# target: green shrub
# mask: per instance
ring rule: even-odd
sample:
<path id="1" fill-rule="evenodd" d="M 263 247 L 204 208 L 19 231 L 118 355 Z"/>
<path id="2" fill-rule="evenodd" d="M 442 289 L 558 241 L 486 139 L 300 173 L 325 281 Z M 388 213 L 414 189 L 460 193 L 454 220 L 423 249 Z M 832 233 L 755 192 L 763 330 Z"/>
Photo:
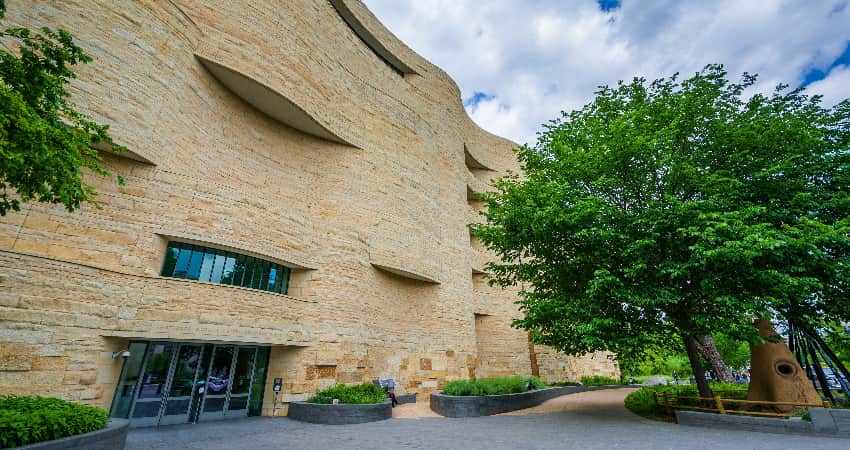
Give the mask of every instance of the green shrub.
<path id="1" fill-rule="evenodd" d="M 581 384 L 580 382 L 566 381 L 558 381 L 560 382 L 550 383 L 550 385 L 555 386 L 580 386 Z"/>
<path id="2" fill-rule="evenodd" d="M 699 396 L 696 384 L 689 384 L 687 385 L 661 385 L 641 388 L 641 389 L 631 393 L 625 398 L 625 407 L 634 413 L 643 417 L 656 420 L 672 420 L 672 416 L 667 413 L 664 408 L 657 405 L 654 400 L 653 393 L 668 393 L 680 396 L 691 396 L 695 397 Z M 725 398 L 741 399 L 745 399 L 747 395 L 746 385 L 730 383 L 711 383 L 711 387 L 715 395 Z"/>
<path id="3" fill-rule="evenodd" d="M 376 385 L 368 383 L 357 385 L 340 385 L 317 391 L 314 396 L 310 397 L 307 401 L 311 403 L 331 404 L 334 399 L 338 399 L 340 404 L 375 404 L 384 402 L 387 397 L 385 391 Z"/>
<path id="4" fill-rule="evenodd" d="M 35 397 L 8 396 L 0 398 L 0 448 L 9 448 L 81 434 L 92 432 L 106 427 L 108 419 L 108 413 L 102 409 L 53 398 Z"/>
<path id="5" fill-rule="evenodd" d="M 619 385 L 620 384 L 619 380 L 610 377 L 600 376 L 585 376 L 580 379 L 582 385 L 589 386 Z"/>
<path id="6" fill-rule="evenodd" d="M 546 386 L 538 377 L 511 376 L 513 377 L 480 379 L 474 380 L 457 380 L 449 382 L 444 386 L 443 391 L 444 395 L 459 396 L 469 396 L 496 395 L 525 392 L 529 390 L 528 387 L 530 381 L 536 390 Z"/>

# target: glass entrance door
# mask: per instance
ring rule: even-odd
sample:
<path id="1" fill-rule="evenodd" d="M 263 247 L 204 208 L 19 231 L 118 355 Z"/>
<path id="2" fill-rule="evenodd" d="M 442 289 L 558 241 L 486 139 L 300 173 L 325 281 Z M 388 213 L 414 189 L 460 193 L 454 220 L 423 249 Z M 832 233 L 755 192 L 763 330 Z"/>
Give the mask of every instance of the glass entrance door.
<path id="1" fill-rule="evenodd" d="M 255 347 L 238 347 L 235 363 L 233 380 L 230 386 L 230 394 L 227 406 L 226 417 L 244 417 L 248 415 L 248 410 L 249 402 L 252 386 L 252 377 L 254 370 L 257 348 Z"/>
<path id="2" fill-rule="evenodd" d="M 264 357 L 258 360 L 258 347 L 195 343 L 149 342 L 130 342 L 131 355 L 125 363 L 116 391 L 111 413 L 111 417 L 128 418 L 132 427 L 163 425 L 229 418 L 246 417 L 254 406 L 262 404 L 262 385 L 256 387 L 255 378 L 259 377 L 259 383 L 263 383 L 268 362 L 268 348 L 262 348 Z"/>
<path id="3" fill-rule="evenodd" d="M 232 346 L 219 346 L 217 345 L 213 347 L 212 359 L 206 377 L 204 396 L 198 421 L 211 420 L 223 418 L 226 408 L 227 396 L 232 379 L 233 371 L 232 370 L 235 358 L 235 348 Z"/>
<path id="4" fill-rule="evenodd" d="M 170 370 L 175 356 L 175 345 L 170 343 L 155 343 L 150 345 L 143 366 L 143 370 L 136 391 L 136 396 L 130 416 L 131 423 L 135 426 L 152 426 L 158 424 L 161 409 L 166 392 L 166 388 Z"/>
<path id="5" fill-rule="evenodd" d="M 171 374 L 167 390 L 168 394 L 163 406 L 158 424 L 162 425 L 184 423 L 189 421 L 189 414 L 201 365 L 201 359 L 203 347 L 198 344 L 181 344 L 177 352 L 177 356 L 171 369 Z"/>

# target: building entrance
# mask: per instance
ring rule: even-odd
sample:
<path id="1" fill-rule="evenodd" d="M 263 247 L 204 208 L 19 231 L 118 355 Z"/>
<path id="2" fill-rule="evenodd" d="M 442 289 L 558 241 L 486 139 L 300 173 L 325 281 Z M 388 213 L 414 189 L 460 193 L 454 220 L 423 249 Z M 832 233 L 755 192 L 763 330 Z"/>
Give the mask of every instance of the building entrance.
<path id="1" fill-rule="evenodd" d="M 253 346 L 201 343 L 158 342 L 131 342 L 129 347 L 130 355 L 125 361 L 112 405 L 111 412 L 112 417 L 129 418 L 131 426 L 152 426 L 244 417 L 253 411 L 258 413 L 262 403 L 262 394 L 268 360 L 268 348 Z"/>

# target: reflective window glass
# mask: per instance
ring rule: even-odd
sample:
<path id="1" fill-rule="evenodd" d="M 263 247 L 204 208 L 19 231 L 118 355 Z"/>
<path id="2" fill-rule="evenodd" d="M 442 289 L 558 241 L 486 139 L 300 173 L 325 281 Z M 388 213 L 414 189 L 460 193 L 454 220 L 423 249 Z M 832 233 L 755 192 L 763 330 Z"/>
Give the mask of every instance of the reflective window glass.
<path id="1" fill-rule="evenodd" d="M 226 256 L 225 256 L 224 252 L 218 251 L 220 252 L 216 252 L 214 262 L 210 279 L 211 282 L 217 283 L 221 283 L 223 273 Z"/>
<path id="2" fill-rule="evenodd" d="M 233 253 L 211 248 L 207 248 L 185 243 L 169 242 L 163 264 L 161 275 L 166 277 L 183 278 L 257 289 L 286 294 L 291 270 L 285 266 L 255 257 Z"/>
<path id="3" fill-rule="evenodd" d="M 186 278 L 194 280 L 197 280 L 199 277 L 200 270 L 203 259 L 203 253 L 200 249 L 196 249 L 193 247 L 191 253 L 188 272 Z"/>

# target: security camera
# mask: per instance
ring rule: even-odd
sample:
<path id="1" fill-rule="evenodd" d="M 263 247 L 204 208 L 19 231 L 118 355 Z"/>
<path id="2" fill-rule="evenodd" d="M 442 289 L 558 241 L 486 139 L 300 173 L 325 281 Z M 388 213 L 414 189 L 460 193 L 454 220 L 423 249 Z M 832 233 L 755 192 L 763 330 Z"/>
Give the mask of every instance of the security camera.
<path id="1" fill-rule="evenodd" d="M 131 352 L 128 350 L 121 350 L 123 351 L 113 352 L 112 354 L 112 358 L 115 359 L 119 356 L 123 359 L 127 359 L 131 356 Z"/>

